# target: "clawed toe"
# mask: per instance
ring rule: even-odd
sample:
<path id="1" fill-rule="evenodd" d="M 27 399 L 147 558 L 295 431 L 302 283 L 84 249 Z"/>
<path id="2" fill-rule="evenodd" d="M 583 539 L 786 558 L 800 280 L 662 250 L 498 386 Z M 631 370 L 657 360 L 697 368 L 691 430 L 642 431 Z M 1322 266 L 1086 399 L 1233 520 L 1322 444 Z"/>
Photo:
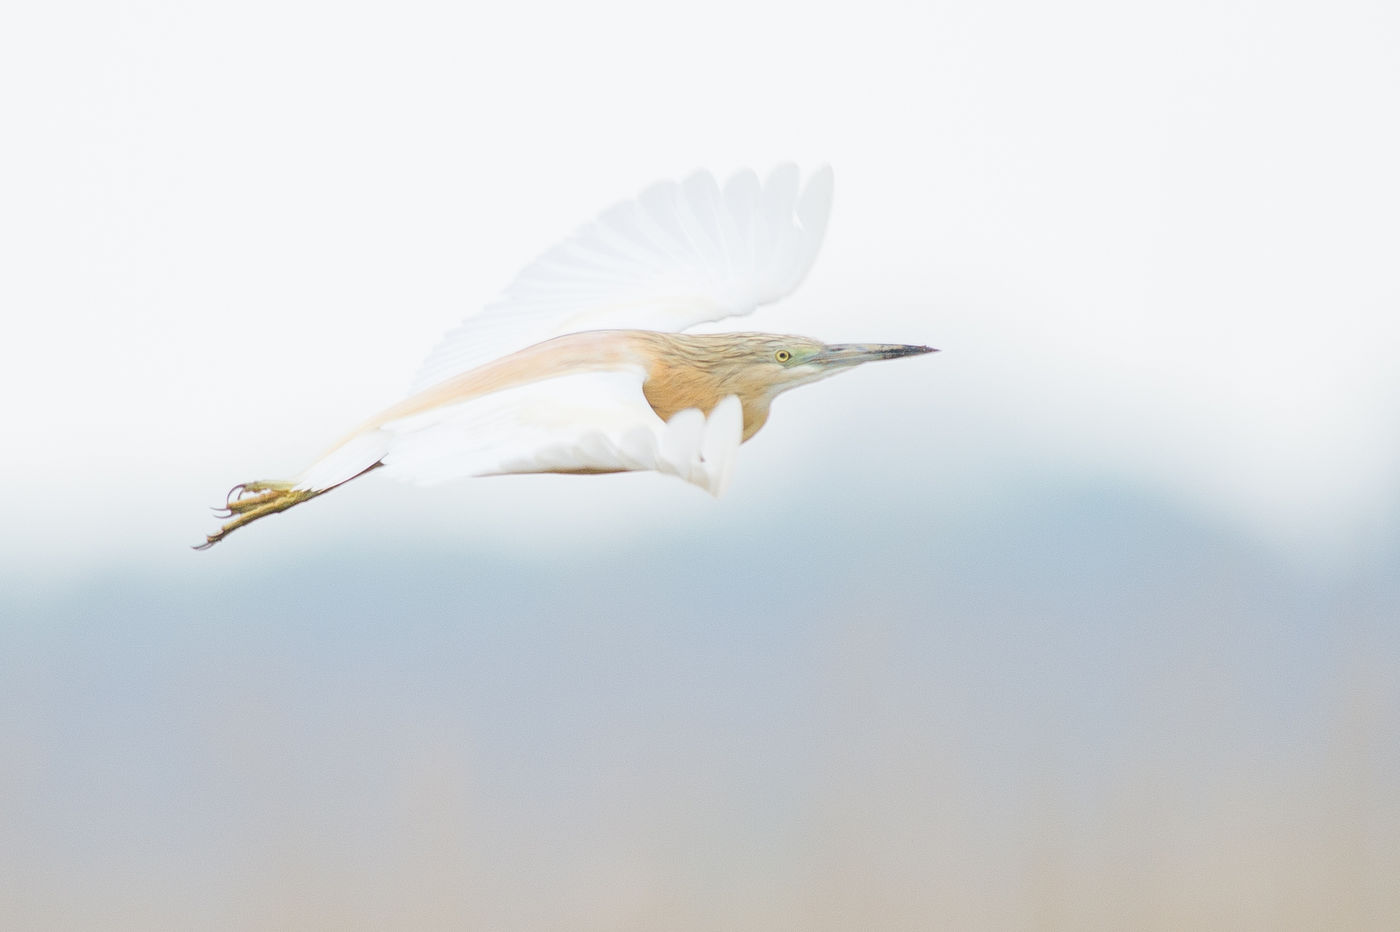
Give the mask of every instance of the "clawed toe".
<path id="1" fill-rule="evenodd" d="M 195 550 L 206 550 L 235 530 L 260 518 L 283 511 L 321 493 L 307 490 L 297 490 L 291 482 L 271 481 L 256 481 L 235 485 L 227 494 L 225 506 L 213 510 L 216 518 L 227 521 L 216 533 L 207 536 L 204 544 L 194 546 Z"/>

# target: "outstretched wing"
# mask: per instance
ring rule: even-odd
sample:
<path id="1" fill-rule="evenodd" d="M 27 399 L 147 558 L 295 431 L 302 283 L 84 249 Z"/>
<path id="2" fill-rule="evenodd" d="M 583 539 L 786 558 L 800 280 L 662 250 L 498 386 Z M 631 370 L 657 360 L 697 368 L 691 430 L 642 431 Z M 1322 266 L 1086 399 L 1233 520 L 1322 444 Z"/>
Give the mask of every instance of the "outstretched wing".
<path id="1" fill-rule="evenodd" d="M 594 371 L 547 378 L 389 422 L 371 431 L 387 476 L 427 484 L 468 476 L 553 472 L 574 473 L 653 470 L 678 476 L 719 496 L 724 489 L 742 434 L 742 408 L 733 395 L 716 406 L 707 417 L 696 409 L 682 411 L 664 423 L 645 400 L 640 371 Z M 308 475 L 302 481 L 315 488 L 318 477 Z"/>
<path id="2" fill-rule="evenodd" d="M 751 170 L 734 175 L 721 188 L 710 173 L 698 172 L 682 182 L 657 183 L 633 200 L 621 202 L 525 267 L 501 296 L 448 333 L 420 367 L 412 390 L 418 391 L 498 357 L 565 333 L 604 329 L 684 330 L 700 323 L 747 314 L 792 292 L 806 275 L 820 247 L 830 210 L 833 180 L 830 168 L 819 169 L 800 190 L 797 167 L 784 163 L 762 183 Z"/>

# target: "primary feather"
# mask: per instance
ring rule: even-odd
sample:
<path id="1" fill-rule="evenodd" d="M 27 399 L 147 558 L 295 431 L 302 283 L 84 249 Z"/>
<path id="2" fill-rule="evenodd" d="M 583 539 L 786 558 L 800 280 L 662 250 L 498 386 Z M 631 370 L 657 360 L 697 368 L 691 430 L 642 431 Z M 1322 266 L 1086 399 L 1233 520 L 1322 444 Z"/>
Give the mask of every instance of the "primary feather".
<path id="1" fill-rule="evenodd" d="M 423 363 L 412 385 L 419 392 L 476 366 L 556 336 L 587 330 L 618 329 L 682 331 L 699 324 L 747 314 L 794 291 L 814 261 L 824 235 L 831 204 L 833 177 L 829 167 L 816 171 L 799 193 L 798 168 L 786 163 L 773 171 L 762 185 L 752 170 L 737 174 L 721 189 L 712 175 L 701 171 L 680 182 L 662 182 L 611 208 L 526 266 L 498 298 L 448 333 Z"/>

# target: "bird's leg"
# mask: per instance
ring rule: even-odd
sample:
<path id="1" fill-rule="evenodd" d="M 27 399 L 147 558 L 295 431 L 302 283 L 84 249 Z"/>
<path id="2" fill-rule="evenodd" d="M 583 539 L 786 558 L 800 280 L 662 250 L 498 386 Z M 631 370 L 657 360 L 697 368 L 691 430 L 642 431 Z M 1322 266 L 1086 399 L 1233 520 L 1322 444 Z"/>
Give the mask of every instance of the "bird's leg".
<path id="1" fill-rule="evenodd" d="M 261 518 L 283 511 L 309 500 L 379 467 L 383 462 L 375 462 L 354 475 L 329 487 L 313 489 L 297 488 L 295 481 L 259 480 L 236 485 L 229 491 L 223 508 L 214 510 L 218 519 L 228 519 L 216 533 L 206 536 L 206 541 L 193 549 L 206 550 L 235 530 Z"/>
<path id="2" fill-rule="evenodd" d="M 295 489 L 291 482 L 271 481 L 257 481 L 237 485 L 230 491 L 224 508 L 216 511 L 216 517 L 231 518 L 216 533 L 206 536 L 206 542 L 194 548 L 198 550 L 208 549 L 233 531 L 260 518 L 283 511 L 318 495 L 321 491 Z"/>

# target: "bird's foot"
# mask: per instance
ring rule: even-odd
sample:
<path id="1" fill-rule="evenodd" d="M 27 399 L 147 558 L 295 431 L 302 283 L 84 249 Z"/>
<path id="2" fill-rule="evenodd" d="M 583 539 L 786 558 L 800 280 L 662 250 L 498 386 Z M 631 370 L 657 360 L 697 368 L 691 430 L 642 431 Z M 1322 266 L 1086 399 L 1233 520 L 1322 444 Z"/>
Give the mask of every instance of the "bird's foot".
<path id="1" fill-rule="evenodd" d="M 215 516 L 224 519 L 244 514 L 276 499 L 292 490 L 292 484 L 288 482 L 269 480 L 259 480 L 237 484 L 227 493 L 225 507 L 214 509 Z"/>
<path id="2" fill-rule="evenodd" d="M 229 491 L 224 508 L 215 509 L 215 516 L 221 519 L 229 519 L 215 534 L 207 535 L 205 543 L 195 546 L 195 550 L 207 550 L 234 530 L 261 518 L 283 511 L 321 493 L 315 491 L 295 489 L 291 482 L 266 480 L 242 483 Z"/>

